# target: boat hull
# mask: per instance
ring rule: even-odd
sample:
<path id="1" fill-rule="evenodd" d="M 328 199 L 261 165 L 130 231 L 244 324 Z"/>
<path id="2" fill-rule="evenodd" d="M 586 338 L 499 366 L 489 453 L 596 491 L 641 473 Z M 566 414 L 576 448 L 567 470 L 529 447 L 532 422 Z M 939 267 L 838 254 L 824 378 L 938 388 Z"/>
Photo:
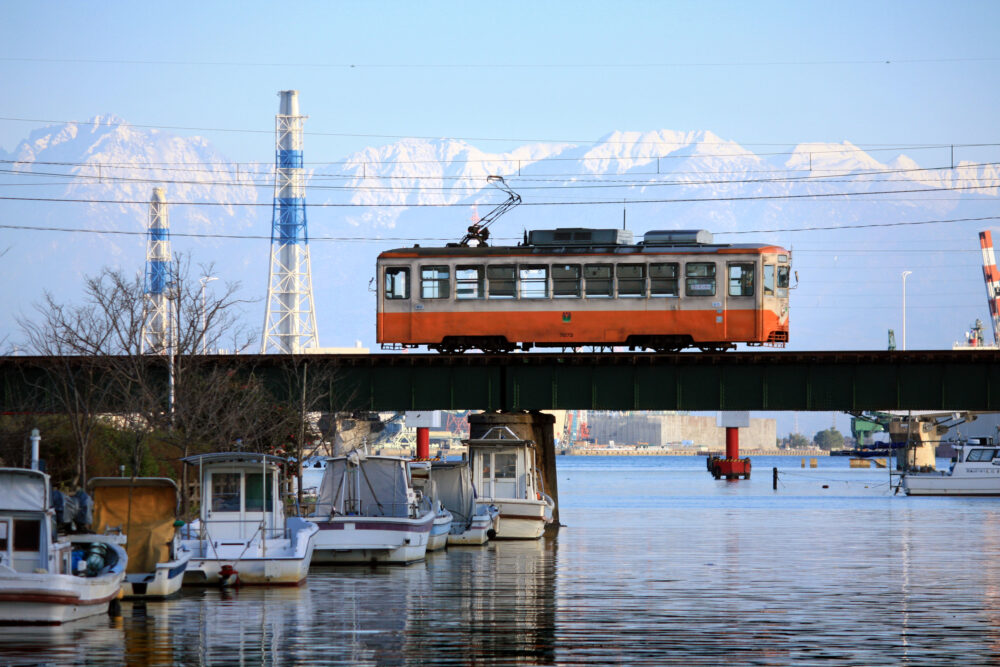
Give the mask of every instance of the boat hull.
<path id="1" fill-rule="evenodd" d="M 313 559 L 315 564 L 337 564 L 382 563 L 405 564 L 423 559 L 426 553 L 434 520 L 434 514 L 430 511 L 415 519 L 388 517 L 335 517 L 327 519 L 308 518 L 319 527 Z"/>
<path id="2" fill-rule="evenodd" d="M 994 477 L 972 478 L 956 478 L 947 474 L 907 474 L 902 481 L 903 490 L 907 495 L 920 496 L 1000 496 L 1000 474 Z"/>
<path id="3" fill-rule="evenodd" d="M 434 521 L 428 540 L 427 551 L 430 552 L 446 548 L 452 523 L 452 517 L 450 513 L 445 516 L 437 516 Z"/>
<path id="4" fill-rule="evenodd" d="M 215 541 L 204 539 L 182 540 L 182 548 L 191 551 L 192 555 L 183 576 L 183 585 L 298 585 L 306 578 L 313 555 L 318 528 L 310 523 L 293 518 L 288 520 L 289 524 L 295 523 L 296 528 L 289 529 L 294 537 L 283 539 L 252 540 L 248 543 Z M 226 566 L 236 572 L 235 576 L 223 571 Z"/>
<path id="5" fill-rule="evenodd" d="M 164 598 L 178 594 L 182 586 L 185 572 L 192 555 L 190 551 L 180 550 L 178 558 L 173 561 L 157 564 L 155 571 L 151 573 L 135 573 L 127 574 L 122 584 L 123 597 L 131 599 Z"/>
<path id="6" fill-rule="evenodd" d="M 552 521 L 552 505 L 545 500 L 537 500 L 501 498 L 483 499 L 481 503 L 495 505 L 499 510 L 499 523 L 496 529 L 496 539 L 538 539 L 543 535 L 546 525 Z"/>
<path id="7" fill-rule="evenodd" d="M 488 515 L 482 514 L 477 514 L 469 525 L 464 531 L 448 533 L 447 541 L 449 545 L 465 545 L 478 546 L 484 544 L 488 541 L 490 532 L 494 525 L 494 519 Z"/>
<path id="8" fill-rule="evenodd" d="M 41 624 L 56 625 L 107 612 L 108 603 L 119 596 L 124 575 L 124 571 L 93 577 L 81 577 L 69 575 L 17 573 L 3 567 L 0 571 L 0 625 Z"/>

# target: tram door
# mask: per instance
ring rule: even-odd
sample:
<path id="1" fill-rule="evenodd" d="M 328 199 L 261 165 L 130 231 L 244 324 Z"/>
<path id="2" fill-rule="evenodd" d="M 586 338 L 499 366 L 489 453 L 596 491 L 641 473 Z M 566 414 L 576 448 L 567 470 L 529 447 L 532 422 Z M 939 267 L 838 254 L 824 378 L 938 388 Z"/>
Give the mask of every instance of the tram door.
<path id="1" fill-rule="evenodd" d="M 523 464 L 519 466 L 518 449 L 499 449 L 491 452 L 482 452 L 481 457 L 481 468 L 483 491 L 486 497 L 493 498 L 518 498 L 518 482 L 523 473 Z"/>
<path id="2" fill-rule="evenodd" d="M 757 316 L 756 297 L 756 267 L 754 262 L 728 262 L 727 267 L 727 277 L 724 298 L 724 336 L 728 339 L 734 338 L 748 340 L 759 339 L 761 326 Z"/>

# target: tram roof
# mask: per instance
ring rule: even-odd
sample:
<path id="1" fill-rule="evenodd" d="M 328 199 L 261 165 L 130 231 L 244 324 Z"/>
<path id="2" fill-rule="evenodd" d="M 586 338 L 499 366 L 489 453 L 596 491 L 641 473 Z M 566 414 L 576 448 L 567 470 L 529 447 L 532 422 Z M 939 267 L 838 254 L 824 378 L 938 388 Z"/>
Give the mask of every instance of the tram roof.
<path id="1" fill-rule="evenodd" d="M 463 246 L 429 247 L 414 246 L 383 251 L 378 257 L 462 257 L 477 258 L 515 256 L 554 256 L 659 255 L 737 254 L 744 253 L 762 254 L 767 253 L 789 253 L 786 249 L 776 245 L 744 243 L 744 244 L 678 245 L 674 246 L 662 245 L 602 245 L 586 246 L 576 245 L 558 246 L 548 245 L 540 246 L 528 245 L 506 246 L 468 247 Z"/>

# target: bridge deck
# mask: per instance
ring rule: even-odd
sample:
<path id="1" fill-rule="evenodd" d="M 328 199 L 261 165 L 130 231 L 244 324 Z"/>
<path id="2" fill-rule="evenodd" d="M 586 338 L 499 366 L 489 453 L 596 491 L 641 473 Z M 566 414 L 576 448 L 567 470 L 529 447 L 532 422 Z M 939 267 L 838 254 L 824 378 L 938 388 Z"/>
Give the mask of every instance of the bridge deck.
<path id="1" fill-rule="evenodd" d="M 493 355 L 387 354 L 351 355 L 212 355 L 185 359 L 189 368 L 203 364 L 220 365 L 241 372 L 261 375 L 273 387 L 287 386 L 290 371 L 308 363 L 310 377 L 327 377 L 339 390 L 336 408 L 380 410 L 435 409 L 785 410 L 935 409 L 1000 410 L 1000 350 L 932 350 L 928 351 L 863 351 L 683 353 L 676 354 L 594 353 L 566 354 L 562 353 Z M 81 367 L 93 362 L 83 358 L 37 357 L 0 357 L 0 411 L 37 411 L 45 408 L 46 368 Z M 150 358 L 152 372 L 166 375 L 163 359 Z"/>

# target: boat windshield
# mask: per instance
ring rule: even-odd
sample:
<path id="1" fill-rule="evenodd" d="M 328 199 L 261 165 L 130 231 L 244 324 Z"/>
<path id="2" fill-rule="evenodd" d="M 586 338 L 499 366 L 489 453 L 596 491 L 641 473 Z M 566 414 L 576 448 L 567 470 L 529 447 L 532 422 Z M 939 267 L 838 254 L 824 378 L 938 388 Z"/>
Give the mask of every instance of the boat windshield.
<path id="1" fill-rule="evenodd" d="M 971 462 L 987 462 L 991 461 L 996 457 L 997 451 L 996 449 L 985 449 L 977 448 L 971 450 L 967 456 L 966 461 Z"/>

